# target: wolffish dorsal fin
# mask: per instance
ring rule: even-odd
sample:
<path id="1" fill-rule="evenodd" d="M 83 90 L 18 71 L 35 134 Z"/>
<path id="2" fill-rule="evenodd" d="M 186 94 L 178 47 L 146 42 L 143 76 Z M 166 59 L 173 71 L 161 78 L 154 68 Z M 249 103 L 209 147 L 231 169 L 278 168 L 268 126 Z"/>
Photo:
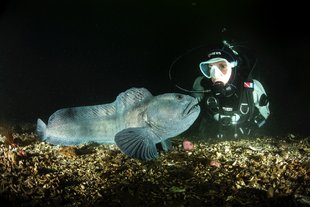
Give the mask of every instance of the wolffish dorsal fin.
<path id="1" fill-rule="evenodd" d="M 152 95 L 147 89 L 143 88 L 131 88 L 124 92 L 118 95 L 118 96 L 116 99 L 116 107 L 119 113 L 129 109 L 135 106 L 137 106 L 141 104 L 142 103 L 144 103 L 149 100 L 153 97 Z"/>
<path id="2" fill-rule="evenodd" d="M 53 114 L 49 117 L 48 123 L 49 127 L 60 125 L 72 122 L 81 122 L 89 120 L 100 119 L 108 119 L 115 118 L 116 112 L 114 103 L 109 103 L 111 104 L 106 104 L 90 106 L 74 107 L 70 108 L 66 108 L 58 110 Z"/>

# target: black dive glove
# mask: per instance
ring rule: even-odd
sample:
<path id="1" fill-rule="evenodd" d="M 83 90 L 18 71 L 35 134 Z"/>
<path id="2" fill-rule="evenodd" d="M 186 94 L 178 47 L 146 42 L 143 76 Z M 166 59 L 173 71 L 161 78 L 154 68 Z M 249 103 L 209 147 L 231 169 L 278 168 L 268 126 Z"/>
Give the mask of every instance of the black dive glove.
<path id="1" fill-rule="evenodd" d="M 255 116 L 254 121 L 255 125 L 259 128 L 264 125 L 266 121 L 265 116 L 264 118 L 261 114 L 257 114 L 259 115 Z"/>

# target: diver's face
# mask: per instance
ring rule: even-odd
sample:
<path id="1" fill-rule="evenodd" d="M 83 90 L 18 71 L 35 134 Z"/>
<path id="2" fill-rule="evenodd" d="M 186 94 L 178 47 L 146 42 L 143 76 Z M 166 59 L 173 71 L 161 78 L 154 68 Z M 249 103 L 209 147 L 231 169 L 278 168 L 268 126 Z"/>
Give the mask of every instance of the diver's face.
<path id="1" fill-rule="evenodd" d="M 228 82 L 231 75 L 231 67 L 227 65 L 227 62 L 223 61 L 217 61 L 219 62 L 212 63 L 207 66 L 210 68 L 216 68 L 212 70 L 214 71 L 214 73 L 211 79 L 213 83 L 218 82 L 223 82 L 224 84 L 224 85 Z"/>

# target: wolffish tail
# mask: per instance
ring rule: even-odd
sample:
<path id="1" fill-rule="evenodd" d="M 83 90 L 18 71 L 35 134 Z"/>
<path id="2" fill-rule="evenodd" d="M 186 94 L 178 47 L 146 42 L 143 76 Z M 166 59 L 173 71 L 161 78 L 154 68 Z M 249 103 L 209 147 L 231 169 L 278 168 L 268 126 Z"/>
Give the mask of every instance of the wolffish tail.
<path id="1" fill-rule="evenodd" d="M 38 119 L 37 122 L 37 126 L 36 130 L 38 135 L 40 138 L 40 139 L 45 140 L 46 138 L 46 124 L 40 119 Z"/>

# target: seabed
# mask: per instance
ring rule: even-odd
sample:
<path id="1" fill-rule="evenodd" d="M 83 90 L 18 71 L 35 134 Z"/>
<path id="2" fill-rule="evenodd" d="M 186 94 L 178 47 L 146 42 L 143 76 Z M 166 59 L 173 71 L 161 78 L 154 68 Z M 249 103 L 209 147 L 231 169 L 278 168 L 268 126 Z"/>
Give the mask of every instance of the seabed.
<path id="1" fill-rule="evenodd" d="M 151 161 L 143 161 L 132 159 L 121 153 L 115 145 L 84 145 L 73 147 L 65 147 L 55 146 L 39 141 L 33 129 L 13 131 L 0 127 L 0 169 L 1 173 L 0 188 L 1 203 L 6 203 L 6 206 L 124 206 L 218 206 L 310 206 L 310 137 L 301 137 L 291 134 L 279 137 L 262 137 L 225 140 L 183 135 L 173 138 L 173 148 L 168 152 L 161 152 L 158 159 Z M 194 149 L 190 151 L 185 151 L 182 144 L 185 139 L 194 143 Z"/>

